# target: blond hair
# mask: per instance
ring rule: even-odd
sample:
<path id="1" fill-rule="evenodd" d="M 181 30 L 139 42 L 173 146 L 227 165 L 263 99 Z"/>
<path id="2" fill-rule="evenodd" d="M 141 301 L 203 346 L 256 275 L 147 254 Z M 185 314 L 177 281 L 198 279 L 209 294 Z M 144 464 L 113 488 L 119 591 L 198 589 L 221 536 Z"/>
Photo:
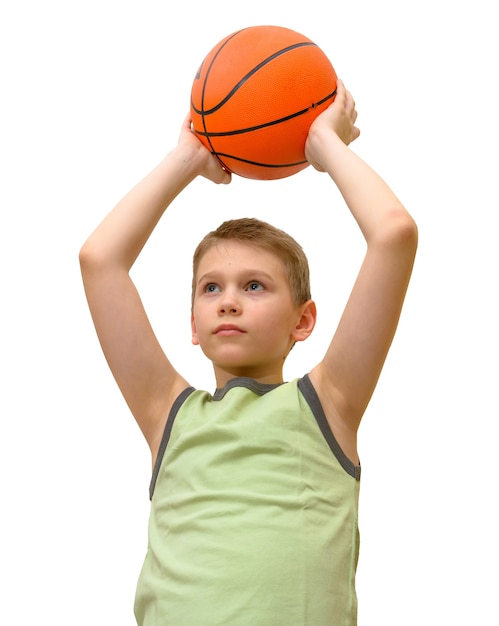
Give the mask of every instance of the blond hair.
<path id="1" fill-rule="evenodd" d="M 309 267 L 307 258 L 301 246 L 287 233 L 263 221 L 253 218 L 242 218 L 223 222 L 216 230 L 210 232 L 201 240 L 194 253 L 193 262 L 192 303 L 194 299 L 196 277 L 200 261 L 206 252 L 222 241 L 233 240 L 242 242 L 270 252 L 280 259 L 283 263 L 288 276 L 289 283 L 294 304 L 298 306 L 311 299 Z"/>

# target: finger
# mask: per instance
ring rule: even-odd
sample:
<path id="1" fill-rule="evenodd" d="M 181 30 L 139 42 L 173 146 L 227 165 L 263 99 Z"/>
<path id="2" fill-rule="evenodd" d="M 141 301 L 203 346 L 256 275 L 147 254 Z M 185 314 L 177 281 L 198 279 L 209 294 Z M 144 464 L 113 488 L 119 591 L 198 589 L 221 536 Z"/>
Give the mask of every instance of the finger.
<path id="1" fill-rule="evenodd" d="M 215 182 L 219 184 L 228 184 L 232 181 L 232 176 L 230 172 L 224 168 L 220 168 L 219 174 Z"/>
<path id="2" fill-rule="evenodd" d="M 192 126 L 192 118 L 190 110 L 184 119 L 182 126 L 186 129 L 191 130 Z"/>
<path id="3" fill-rule="evenodd" d="M 346 91 L 343 81 L 341 79 L 337 79 L 336 94 L 335 100 L 338 101 L 338 100 L 342 101 L 345 97 Z"/>
<path id="4" fill-rule="evenodd" d="M 355 110 L 355 101 L 351 93 L 347 90 L 345 90 L 345 108 L 348 114 L 352 115 Z"/>
<path id="5" fill-rule="evenodd" d="M 209 178 L 214 182 L 218 184 L 229 184 L 232 178 L 230 170 L 227 170 L 216 156 L 212 154 L 211 156 Z"/>

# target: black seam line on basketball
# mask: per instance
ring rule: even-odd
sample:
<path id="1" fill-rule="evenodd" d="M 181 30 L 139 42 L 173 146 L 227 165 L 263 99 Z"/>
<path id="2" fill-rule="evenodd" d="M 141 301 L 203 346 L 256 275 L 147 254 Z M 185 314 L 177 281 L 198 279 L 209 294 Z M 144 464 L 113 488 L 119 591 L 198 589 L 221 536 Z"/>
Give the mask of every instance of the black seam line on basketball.
<path id="1" fill-rule="evenodd" d="M 206 138 L 231 136 L 251 132 L 288 121 L 306 113 L 310 110 L 319 106 L 335 96 L 336 90 L 316 103 L 307 108 L 282 118 L 251 127 L 229 131 L 219 132 L 206 132 L 194 130 L 196 134 L 206 137 Z"/>
<path id="2" fill-rule="evenodd" d="M 201 102 L 202 106 L 202 110 L 194 109 L 196 113 L 204 116 L 213 114 L 217 111 L 243 86 L 246 81 L 263 67 L 280 56 L 295 49 L 302 47 L 311 46 L 318 46 L 312 42 L 302 42 L 289 46 L 278 51 L 258 64 L 236 84 L 226 96 L 214 107 L 208 110 L 204 110 L 204 91 L 212 65 L 215 60 L 216 55 L 208 70 L 203 87 L 202 98 Z"/>
<path id="3" fill-rule="evenodd" d="M 270 164 L 253 161 L 228 154 L 216 152 L 214 154 L 219 160 L 224 157 L 229 158 L 236 161 L 267 168 L 284 168 L 298 166 L 307 163 L 307 160 L 304 160 L 292 163 L 280 164 Z"/>
<path id="4" fill-rule="evenodd" d="M 201 105 L 203 111 L 204 109 L 204 102 L 206 86 L 207 81 L 212 67 L 216 59 L 226 45 L 243 30 L 247 29 L 242 29 L 232 34 L 220 47 L 215 54 L 207 70 L 202 89 L 201 96 Z M 207 130 L 206 126 L 205 115 L 202 111 L 198 111 L 192 104 L 193 108 L 197 113 L 201 115 L 202 122 L 204 130 Z M 209 138 L 208 137 L 208 142 L 212 150 L 214 149 Z"/>
<path id="5" fill-rule="evenodd" d="M 243 31 L 248 29 L 246 28 L 238 31 L 232 34 L 217 51 L 211 64 L 210 65 L 210 69 L 215 59 L 228 42 L 237 35 L 241 33 Z M 195 79 L 198 80 L 200 79 L 203 66 L 206 59 L 204 59 L 201 64 L 195 76 Z"/>

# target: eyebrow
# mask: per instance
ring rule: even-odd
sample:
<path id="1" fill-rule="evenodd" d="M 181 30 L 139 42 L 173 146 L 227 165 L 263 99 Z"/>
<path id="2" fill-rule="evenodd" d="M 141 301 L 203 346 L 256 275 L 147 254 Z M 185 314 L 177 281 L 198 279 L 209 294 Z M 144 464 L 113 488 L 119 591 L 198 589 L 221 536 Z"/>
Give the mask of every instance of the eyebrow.
<path id="1" fill-rule="evenodd" d="M 268 281 L 274 282 L 274 277 L 263 270 L 259 269 L 243 269 L 240 273 L 245 276 L 249 277 L 258 278 L 264 278 Z M 216 281 L 219 276 L 223 273 L 218 270 L 209 271 L 200 276 L 196 282 L 196 286 L 205 281 L 212 279 Z"/>

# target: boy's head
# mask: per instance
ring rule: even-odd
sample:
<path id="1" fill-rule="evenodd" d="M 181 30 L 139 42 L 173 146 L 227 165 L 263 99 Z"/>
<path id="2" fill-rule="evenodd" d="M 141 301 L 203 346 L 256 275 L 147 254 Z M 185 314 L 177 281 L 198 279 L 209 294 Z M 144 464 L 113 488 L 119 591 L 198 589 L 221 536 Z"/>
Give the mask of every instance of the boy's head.
<path id="1" fill-rule="evenodd" d="M 307 258 L 301 246 L 289 235 L 283 231 L 263 221 L 253 218 L 243 218 L 226 221 L 215 230 L 207 234 L 200 242 L 194 253 L 193 264 L 192 303 L 194 299 L 196 279 L 200 261 L 207 251 L 223 241 L 234 240 L 265 250 L 273 254 L 282 261 L 288 277 L 293 303 L 298 306 L 311 299 L 309 267 Z"/>

